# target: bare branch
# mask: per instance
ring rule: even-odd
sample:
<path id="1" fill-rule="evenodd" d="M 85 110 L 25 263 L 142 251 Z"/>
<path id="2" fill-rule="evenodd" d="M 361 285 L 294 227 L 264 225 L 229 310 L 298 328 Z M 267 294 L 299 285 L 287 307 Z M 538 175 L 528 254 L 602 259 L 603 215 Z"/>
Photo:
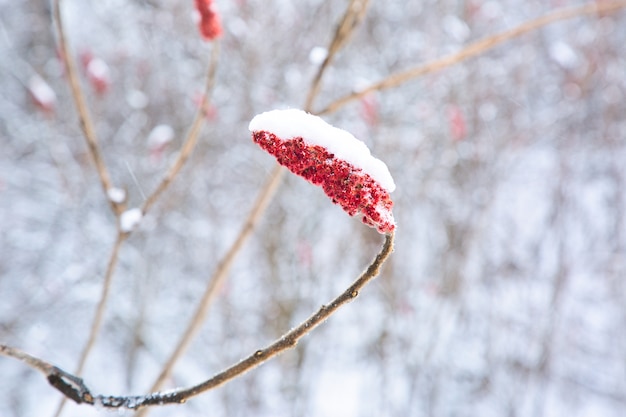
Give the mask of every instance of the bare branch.
<path id="1" fill-rule="evenodd" d="M 178 156 L 157 187 L 144 203 L 142 209 L 143 215 L 147 212 L 171 183 L 187 161 L 196 144 L 202 126 L 205 119 L 209 101 L 208 97 L 214 85 L 219 52 L 219 43 L 214 41 L 210 62 L 208 67 L 206 83 L 201 103 L 182 147 Z"/>
<path id="2" fill-rule="evenodd" d="M 83 348 L 74 374 L 79 377 L 82 373 L 87 360 L 94 346 L 101 329 L 105 311 L 109 296 L 112 279 L 119 257 L 120 248 L 128 235 L 118 229 L 117 236 L 107 266 L 100 297 L 92 323 L 88 339 Z M 54 414 L 56 417 L 60 416 L 64 408 L 66 400 L 64 398 L 59 404 Z"/>
<path id="3" fill-rule="evenodd" d="M 326 56 L 319 68 L 313 80 L 306 99 L 304 107 L 305 111 L 311 112 L 314 99 L 318 94 L 321 87 L 321 80 L 323 75 L 334 57 L 337 53 L 345 44 L 349 39 L 355 29 L 362 22 L 367 10 L 369 0 L 351 0 L 351 1 L 341 21 L 337 26 L 334 36 L 331 42 Z"/>
<path id="4" fill-rule="evenodd" d="M 382 266 L 393 250 L 394 234 L 388 234 L 380 251 L 364 272 L 343 292 L 328 304 L 323 306 L 316 312 L 300 324 L 265 348 L 257 350 L 238 363 L 215 375 L 211 378 L 193 387 L 163 392 L 157 392 L 140 396 L 115 396 L 93 395 L 84 383 L 82 379 L 50 364 L 16 349 L 0 344 L 0 353 L 20 360 L 43 373 L 47 378 L 50 384 L 70 399 L 78 403 L 83 403 L 108 408 L 115 408 L 138 409 L 143 407 L 176 403 L 182 403 L 195 396 L 224 384 L 270 359 L 288 349 L 295 347 L 299 340 L 327 319 L 341 307 L 356 298 L 363 287 L 378 275 Z"/>
<path id="5" fill-rule="evenodd" d="M 505 42 L 555 22 L 585 15 L 611 13 L 626 7 L 626 0 L 609 2 L 594 2 L 576 7 L 561 9 L 524 23 L 514 28 L 478 41 L 464 48 L 458 52 L 402 72 L 396 73 L 359 91 L 345 96 L 334 101 L 317 114 L 325 114 L 334 112 L 346 104 L 376 91 L 380 91 L 396 87 L 415 78 L 438 71 L 481 54 Z"/>
<path id="6" fill-rule="evenodd" d="M 0 354 L 10 357 L 12 357 L 25 363 L 34 369 L 38 370 L 47 376 L 52 373 L 54 367 L 48 363 L 30 355 L 18 349 L 14 348 L 1 344 L 0 345 Z"/>
<path id="7" fill-rule="evenodd" d="M 96 133 L 80 83 L 76 68 L 75 62 L 71 56 L 65 32 L 61 10 L 61 0 L 54 0 L 53 5 L 53 10 L 61 57 L 64 63 L 67 72 L 68 80 L 83 132 L 88 146 L 89 152 L 93 160 L 106 198 L 116 216 L 119 216 L 123 210 L 123 206 L 108 197 L 108 191 L 113 188 L 109 173 L 103 158 Z"/>

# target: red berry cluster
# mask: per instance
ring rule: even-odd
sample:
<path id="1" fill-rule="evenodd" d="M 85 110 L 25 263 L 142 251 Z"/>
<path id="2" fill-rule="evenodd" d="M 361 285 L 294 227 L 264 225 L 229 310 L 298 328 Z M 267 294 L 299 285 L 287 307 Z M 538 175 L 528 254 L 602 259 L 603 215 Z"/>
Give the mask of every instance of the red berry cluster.
<path id="1" fill-rule="evenodd" d="M 302 137 L 284 140 L 267 131 L 255 131 L 253 135 L 253 140 L 266 151 L 275 156 L 278 162 L 294 173 L 321 187 L 334 203 L 339 205 L 351 216 L 362 215 L 362 221 L 369 226 L 374 227 L 381 233 L 392 233 L 395 228 L 395 222 L 391 211 L 393 204 L 388 192 L 369 175 L 362 170 L 343 160 L 337 158 L 324 147 L 316 145 L 308 145 Z"/>
<path id="2" fill-rule="evenodd" d="M 199 28 L 201 35 L 205 40 L 210 41 L 218 37 L 222 34 L 222 28 L 219 15 L 212 0 L 195 0 L 195 6 L 200 15 Z"/>

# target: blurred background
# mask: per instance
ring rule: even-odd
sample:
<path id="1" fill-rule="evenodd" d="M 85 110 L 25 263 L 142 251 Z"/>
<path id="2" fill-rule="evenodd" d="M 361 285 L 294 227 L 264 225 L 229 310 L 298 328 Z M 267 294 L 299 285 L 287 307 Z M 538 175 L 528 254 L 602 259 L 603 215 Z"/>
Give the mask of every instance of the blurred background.
<path id="1" fill-rule="evenodd" d="M 626 12 L 561 21 L 506 43 L 478 57 L 347 104 L 324 119 L 362 139 L 388 165 L 395 180 L 396 249 L 379 276 L 357 299 L 305 338 L 298 347 L 231 382 L 179 406 L 154 408 L 150 416 L 622 416 L 626 407 Z M 217 1 L 224 28 L 215 88 L 200 141 L 184 170 L 123 246 L 102 331 L 83 374 L 88 386 L 100 394 L 140 394 L 147 391 L 177 342 L 219 260 L 235 238 L 275 162 L 252 142 L 246 125 L 255 114 L 275 108 L 302 107 L 312 78 L 349 1 Z M 115 236 L 115 222 L 85 144 L 59 56 L 48 1 L 0 2 L 0 341 L 73 371 L 87 337 Z M 202 42 L 193 18 L 193 2 L 154 0 L 64 1 L 68 41 L 75 55 L 104 156 L 115 185 L 127 191 L 129 207 L 138 207 L 158 183 L 180 147 L 201 97 L 212 44 Z M 252 238 L 247 242 L 190 350 L 177 364 L 166 388 L 197 384 L 280 336 L 349 285 L 378 251 L 383 237 L 329 202 L 321 190 L 287 174 Z M 372 0 L 367 16 L 326 74 L 314 110 L 377 80 L 459 50 L 469 43 L 578 1 Z M 0 357 L 0 416 L 52 416 L 62 396 L 39 374 L 14 359 Z M 111 413 L 68 402 L 63 416 L 97 416 Z"/>

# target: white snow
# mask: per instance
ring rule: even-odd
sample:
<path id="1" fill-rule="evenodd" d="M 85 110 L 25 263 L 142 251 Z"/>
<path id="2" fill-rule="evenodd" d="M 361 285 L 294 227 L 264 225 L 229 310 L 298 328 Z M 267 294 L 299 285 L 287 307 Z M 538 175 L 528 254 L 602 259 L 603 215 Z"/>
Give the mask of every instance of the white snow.
<path id="1" fill-rule="evenodd" d="M 550 46 L 549 53 L 551 58 L 564 68 L 568 69 L 572 69 L 579 65 L 579 58 L 576 52 L 570 45 L 565 42 L 561 41 L 557 41 Z"/>
<path id="2" fill-rule="evenodd" d="M 444 31 L 458 42 L 462 42 L 466 41 L 469 37 L 471 33 L 469 26 L 462 20 L 456 16 L 452 15 L 446 15 L 443 20 L 442 24 Z"/>
<path id="3" fill-rule="evenodd" d="M 120 228 L 122 232 L 129 232 L 133 230 L 140 222 L 143 216 L 142 212 L 140 208 L 133 208 L 123 212 L 120 217 Z"/>
<path id="4" fill-rule="evenodd" d="M 54 105 L 56 101 L 56 95 L 54 91 L 47 82 L 43 80 L 40 76 L 35 75 L 30 78 L 29 83 L 29 89 L 34 98 L 38 101 L 41 105 L 46 107 Z"/>
<path id="5" fill-rule="evenodd" d="M 124 202 L 126 198 L 126 194 L 125 190 L 117 187 L 112 187 L 107 190 L 107 195 L 110 201 L 114 202 L 119 204 Z"/>
<path id="6" fill-rule="evenodd" d="M 326 58 L 328 54 L 328 50 L 323 47 L 317 46 L 312 48 L 309 54 L 309 60 L 312 64 L 317 65 L 319 65 L 323 63 L 323 62 Z"/>
<path id="7" fill-rule="evenodd" d="M 149 135 L 147 140 L 150 147 L 159 147 L 164 145 L 170 142 L 174 139 L 175 133 L 173 129 L 170 125 L 164 124 L 159 124 L 153 128 Z"/>
<path id="8" fill-rule="evenodd" d="M 126 101 L 132 108 L 137 110 L 145 108 L 149 104 L 149 100 L 146 94 L 139 90 L 129 90 L 126 95 Z"/>
<path id="9" fill-rule="evenodd" d="M 274 110 L 259 114 L 253 118 L 249 125 L 250 132 L 265 131 L 270 132 L 284 140 L 302 137 L 307 144 L 321 146 L 325 148 L 338 158 L 346 161 L 368 174 L 389 192 L 395 191 L 395 183 L 385 163 L 371 155 L 369 148 L 361 141 L 348 132 L 327 123 L 319 117 L 297 109 L 288 109 L 286 110 Z"/>
<path id="10" fill-rule="evenodd" d="M 90 75 L 99 79 L 108 79 L 110 76 L 110 70 L 108 66 L 101 58 L 95 58 L 90 61 L 88 65 L 87 70 Z"/>

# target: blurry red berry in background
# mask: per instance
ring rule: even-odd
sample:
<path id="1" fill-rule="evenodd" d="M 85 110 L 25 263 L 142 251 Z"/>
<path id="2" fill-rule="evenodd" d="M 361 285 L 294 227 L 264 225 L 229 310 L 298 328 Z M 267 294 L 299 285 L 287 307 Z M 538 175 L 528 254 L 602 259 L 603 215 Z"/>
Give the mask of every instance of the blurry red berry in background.
<path id="1" fill-rule="evenodd" d="M 155 126 L 149 134 L 147 140 L 151 163 L 159 163 L 163 159 L 164 153 L 168 145 L 175 137 L 175 132 L 171 126 L 166 124 L 162 124 Z"/>
<path id="2" fill-rule="evenodd" d="M 98 58 L 93 58 L 89 63 L 87 67 L 87 77 L 90 83 L 94 89 L 98 94 L 103 94 L 107 92 L 111 84 L 110 70 L 107 64 L 103 60 Z"/>
<path id="3" fill-rule="evenodd" d="M 97 94 L 104 94 L 109 90 L 111 83 L 110 69 L 106 62 L 100 58 L 95 57 L 93 53 L 88 50 L 84 50 L 79 55 L 79 60 L 82 68 L 85 73 L 90 84 Z"/>
<path id="4" fill-rule="evenodd" d="M 220 17 L 212 0 L 195 0 L 195 5 L 199 16 L 198 23 L 200 32 L 205 41 L 209 41 L 213 40 L 222 34 L 222 29 Z"/>
<path id="5" fill-rule="evenodd" d="M 205 107 L 205 112 L 204 112 L 206 119 L 211 121 L 216 120 L 217 116 L 217 109 L 212 103 L 208 103 Z M 195 106 L 199 108 L 202 106 L 205 95 L 202 93 L 197 93 L 193 96 L 192 100 Z"/>
<path id="6" fill-rule="evenodd" d="M 54 91 L 47 82 L 38 75 L 35 75 L 30 78 L 28 85 L 28 90 L 35 106 L 39 109 L 48 114 L 52 114 L 54 112 L 57 100 L 56 95 Z"/>
<path id="7" fill-rule="evenodd" d="M 448 115 L 450 131 L 451 136 L 454 141 L 460 141 L 464 139 L 467 133 L 467 131 L 464 114 L 461 109 L 458 105 L 450 105 L 448 109 Z"/>
<path id="8" fill-rule="evenodd" d="M 379 122 L 379 118 L 378 103 L 376 96 L 373 94 L 367 94 L 360 99 L 361 107 L 361 113 L 362 117 L 368 126 L 373 127 L 377 126 Z"/>

